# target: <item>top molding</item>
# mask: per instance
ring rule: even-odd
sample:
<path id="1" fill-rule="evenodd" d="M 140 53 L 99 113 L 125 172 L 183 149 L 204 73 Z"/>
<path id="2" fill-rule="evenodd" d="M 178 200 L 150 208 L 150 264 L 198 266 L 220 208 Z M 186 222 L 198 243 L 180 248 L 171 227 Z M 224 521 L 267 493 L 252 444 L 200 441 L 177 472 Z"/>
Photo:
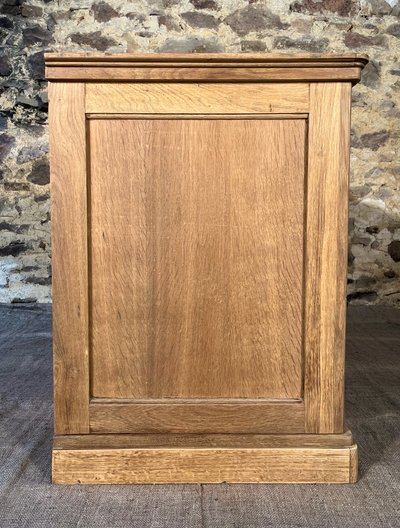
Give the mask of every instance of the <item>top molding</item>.
<path id="1" fill-rule="evenodd" d="M 187 82 L 253 81 L 264 82 L 351 82 L 355 85 L 360 79 L 361 71 L 368 62 L 368 56 L 357 54 L 346 55 L 328 54 L 319 55 L 309 54 L 149 54 L 79 54 L 45 53 L 46 78 L 51 81 L 82 81 L 86 82 L 113 81 L 154 81 Z"/>

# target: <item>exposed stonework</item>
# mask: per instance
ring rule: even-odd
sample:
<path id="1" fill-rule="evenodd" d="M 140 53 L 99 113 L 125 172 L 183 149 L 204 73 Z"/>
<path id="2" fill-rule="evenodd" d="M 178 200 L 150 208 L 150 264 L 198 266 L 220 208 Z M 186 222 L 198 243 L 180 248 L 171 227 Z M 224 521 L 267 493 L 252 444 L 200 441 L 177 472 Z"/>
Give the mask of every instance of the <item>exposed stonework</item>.
<path id="1" fill-rule="evenodd" d="M 352 0 L 326 0 L 321 2 L 320 0 L 305 0 L 302 2 L 296 2 L 292 4 L 291 9 L 296 12 L 304 13 L 309 14 L 320 14 L 327 13 L 332 14 L 337 14 L 341 16 L 347 16 L 351 14 L 352 8 L 356 8 L 356 2 L 352 2 Z"/>
<path id="2" fill-rule="evenodd" d="M 389 254 L 395 263 L 396 262 L 400 262 L 400 240 L 393 240 L 388 246 L 388 250 Z"/>
<path id="3" fill-rule="evenodd" d="M 100 31 L 93 31 L 95 32 L 83 33 L 74 33 L 69 36 L 72 42 L 82 46 L 87 46 L 93 49 L 101 51 L 105 51 L 112 46 L 118 43 L 112 38 L 107 37 L 102 35 Z"/>
<path id="4" fill-rule="evenodd" d="M 303 37 L 300 39 L 294 39 L 287 37 L 277 37 L 273 42 L 274 48 L 278 50 L 289 50 L 294 49 L 299 50 L 303 50 L 314 53 L 321 53 L 327 50 L 329 44 L 329 40 L 325 38 L 320 39 L 316 39 L 311 37 Z"/>
<path id="5" fill-rule="evenodd" d="M 261 4 L 251 4 L 241 9 L 235 11 L 224 19 L 224 23 L 228 25 L 234 32 L 241 36 L 257 31 L 262 31 L 268 28 L 276 30 L 282 29 L 288 27 L 282 23 L 279 16 L 271 12 L 270 10 L 260 3 Z"/>
<path id="6" fill-rule="evenodd" d="M 92 5 L 92 10 L 94 18 L 97 22 L 108 22 L 112 18 L 118 17 L 118 12 L 111 6 L 105 2 L 99 2 Z"/>
<path id="7" fill-rule="evenodd" d="M 349 248 L 349 301 L 353 303 L 391 303 L 400 306 L 400 3 L 395 0 L 203 0 L 57 0 L 3 0 L 0 5 L 0 302 L 22 302 L 49 301 L 51 272 L 50 244 L 49 180 L 47 122 L 47 85 L 44 79 L 43 49 L 67 52 L 89 51 L 108 52 L 301 52 L 368 53 L 372 60 L 364 71 L 362 83 L 353 89 Z"/>
<path id="8" fill-rule="evenodd" d="M 197 9 L 204 9 L 217 10 L 218 8 L 218 3 L 213 0 L 190 0 L 192 5 Z"/>
<path id="9" fill-rule="evenodd" d="M 181 16 L 191 27 L 208 28 L 213 29 L 217 28 L 220 22 L 212 15 L 193 11 L 191 12 L 182 13 Z"/>
<path id="10" fill-rule="evenodd" d="M 387 40 L 385 36 L 381 35 L 364 35 L 356 32 L 352 32 L 345 35 L 344 42 L 347 47 L 351 49 L 358 49 L 367 47 L 365 46 L 387 47 Z"/>

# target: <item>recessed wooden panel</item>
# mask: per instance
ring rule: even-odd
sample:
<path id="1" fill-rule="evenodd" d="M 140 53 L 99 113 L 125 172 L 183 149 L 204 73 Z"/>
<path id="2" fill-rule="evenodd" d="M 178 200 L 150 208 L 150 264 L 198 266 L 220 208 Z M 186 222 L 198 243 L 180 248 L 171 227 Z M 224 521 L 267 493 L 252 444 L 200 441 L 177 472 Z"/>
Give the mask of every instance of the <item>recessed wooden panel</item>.
<path id="1" fill-rule="evenodd" d="M 309 88 L 307 83 L 298 83 L 285 86 L 279 83 L 275 84 L 249 83 L 205 83 L 201 84 L 153 83 L 141 83 L 95 83 L 86 85 L 86 113 L 93 113 L 251 113 L 259 113 L 308 112 L 309 102 Z"/>
<path id="2" fill-rule="evenodd" d="M 302 396 L 302 318 L 305 120 L 204 120 L 110 119 L 90 121 L 90 151 L 91 369 L 92 395 L 98 397 L 142 399 L 163 398 L 298 398 Z"/>

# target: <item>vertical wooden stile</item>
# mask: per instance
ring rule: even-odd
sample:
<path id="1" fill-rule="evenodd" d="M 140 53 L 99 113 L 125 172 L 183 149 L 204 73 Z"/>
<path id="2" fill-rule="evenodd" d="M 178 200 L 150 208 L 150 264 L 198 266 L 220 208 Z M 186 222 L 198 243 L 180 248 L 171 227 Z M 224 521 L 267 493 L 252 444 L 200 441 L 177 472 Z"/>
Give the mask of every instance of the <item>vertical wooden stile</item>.
<path id="1" fill-rule="evenodd" d="M 312 83 L 310 87 L 309 148 L 308 164 L 305 275 L 305 385 L 306 433 L 343 433 L 344 399 L 344 359 L 346 304 L 346 284 L 348 200 L 349 154 L 351 83 Z"/>
<path id="2" fill-rule="evenodd" d="M 87 195 L 86 172 L 85 95 L 85 83 L 51 83 L 50 88 L 50 145 L 51 167 L 52 232 L 53 337 L 54 371 L 54 428 L 56 434 L 84 433 L 89 431 L 89 383 L 88 360 L 88 268 L 87 245 Z"/>

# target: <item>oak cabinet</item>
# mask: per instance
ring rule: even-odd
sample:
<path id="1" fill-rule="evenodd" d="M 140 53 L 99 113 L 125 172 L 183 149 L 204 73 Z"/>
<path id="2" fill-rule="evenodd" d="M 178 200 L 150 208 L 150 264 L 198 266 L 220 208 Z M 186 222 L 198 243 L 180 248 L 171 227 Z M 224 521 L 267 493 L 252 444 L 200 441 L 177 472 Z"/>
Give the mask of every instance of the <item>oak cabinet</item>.
<path id="1" fill-rule="evenodd" d="M 63 483 L 252 482 L 354 482 L 357 472 L 357 448 L 344 425 L 344 359 L 350 109 L 352 84 L 356 83 L 367 60 L 364 56 L 252 55 L 46 55 L 47 76 L 50 81 L 50 134 L 53 254 L 55 429 L 53 453 L 53 481 Z"/>

